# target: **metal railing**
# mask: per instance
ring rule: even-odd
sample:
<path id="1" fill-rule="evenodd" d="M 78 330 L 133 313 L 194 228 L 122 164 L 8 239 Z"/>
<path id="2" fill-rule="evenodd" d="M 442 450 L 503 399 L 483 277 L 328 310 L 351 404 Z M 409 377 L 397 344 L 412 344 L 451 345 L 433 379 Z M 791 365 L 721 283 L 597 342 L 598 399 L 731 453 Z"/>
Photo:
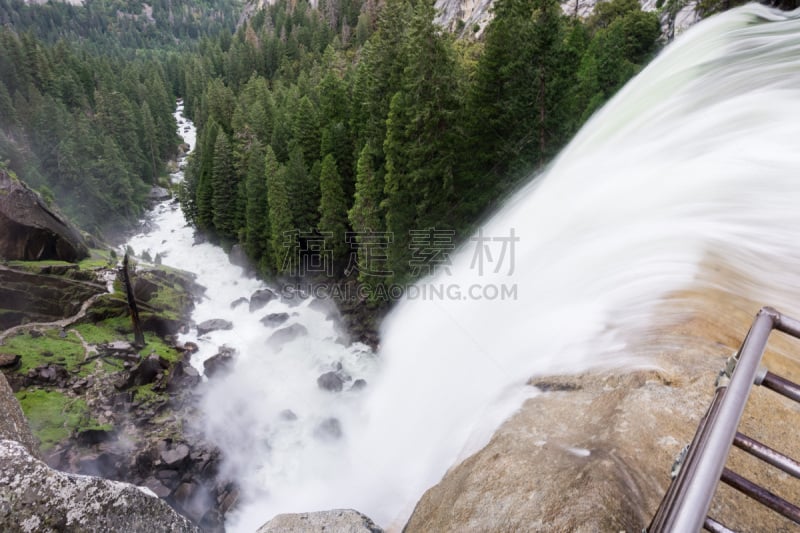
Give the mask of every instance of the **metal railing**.
<path id="1" fill-rule="evenodd" d="M 702 527 L 712 532 L 732 532 L 725 525 L 707 515 L 718 484 L 721 481 L 800 525 L 800 508 L 725 467 L 732 445 L 800 479 L 800 463 L 749 437 L 738 432 L 738 427 L 753 384 L 760 385 L 800 403 L 800 386 L 770 372 L 760 364 L 771 330 L 777 330 L 800 339 L 800 321 L 788 317 L 769 307 L 764 307 L 758 313 L 740 349 L 728 362 L 717 381 L 716 392 L 709 408 L 700 422 L 694 438 L 678 460 L 678 470 L 651 523 L 646 531 L 650 533 L 699 531 Z"/>

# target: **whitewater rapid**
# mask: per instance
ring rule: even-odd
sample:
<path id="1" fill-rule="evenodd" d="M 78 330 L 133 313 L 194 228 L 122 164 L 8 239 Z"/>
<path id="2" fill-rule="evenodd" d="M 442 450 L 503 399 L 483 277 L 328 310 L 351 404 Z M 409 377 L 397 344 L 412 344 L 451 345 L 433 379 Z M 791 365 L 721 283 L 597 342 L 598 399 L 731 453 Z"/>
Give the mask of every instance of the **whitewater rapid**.
<path id="1" fill-rule="evenodd" d="M 135 250 L 166 251 L 163 262 L 195 272 L 209 291 L 195 312 L 194 321 L 226 317 L 236 328 L 202 337 L 198 363 L 225 343 L 240 351 L 233 374 L 222 380 L 212 380 L 204 401 L 208 433 L 222 448 L 243 489 L 243 502 L 226 524 L 231 531 L 252 531 L 277 513 L 356 507 L 384 527 L 401 528 L 418 498 L 458 460 L 482 447 L 499 423 L 537 391 L 525 385 L 530 376 L 580 372 L 599 367 L 640 367 L 648 364 L 647 352 L 625 351 L 630 342 L 684 311 L 663 306 L 673 292 L 711 287 L 796 314 L 800 311 L 800 239 L 800 149 L 800 12 L 782 13 L 751 4 L 705 21 L 683 34 L 593 117 L 545 173 L 518 192 L 452 258 L 452 266 L 422 285 L 457 287 L 441 296 L 403 300 L 383 323 L 381 349 L 377 358 L 364 347 L 339 345 L 336 325 L 307 301 L 297 308 L 278 300 L 254 315 L 229 303 L 264 286 L 230 264 L 222 251 L 209 244 L 196 244 L 177 207 L 162 203 L 154 218 L 160 229 L 130 241 Z M 265 312 L 297 313 L 291 320 L 305 325 L 310 333 L 279 352 L 265 346 L 268 331 L 257 321 Z M 317 387 L 317 375 L 341 365 L 346 375 L 367 379 L 366 389 L 332 394 Z M 340 423 L 340 438 L 320 438 L 319 426 L 333 417 Z M 709 263 L 737 274 L 721 279 L 710 274 Z"/>
<path id="2" fill-rule="evenodd" d="M 359 378 L 371 382 L 376 360 L 371 348 L 359 343 L 350 344 L 329 307 L 312 304 L 312 299 L 281 298 L 278 288 L 272 287 L 279 296 L 258 310 L 250 311 L 248 301 L 234 306 L 234 302 L 249 298 L 257 291 L 270 289 L 269 285 L 250 276 L 241 267 L 231 264 L 228 254 L 219 246 L 204 241 L 186 221 L 176 200 L 158 203 L 146 217 L 143 232 L 134 236 L 126 243 L 142 261 L 141 256 L 158 257 L 164 265 L 195 273 L 197 283 L 206 289 L 190 317 L 197 324 L 214 319 L 228 320 L 235 326 L 229 330 L 218 330 L 199 336 L 196 327 L 178 337 L 180 342 L 195 342 L 200 350 L 192 356 L 192 365 L 203 373 L 203 362 L 218 353 L 223 345 L 236 350 L 233 375 L 213 378 L 206 383 L 201 407 L 204 413 L 204 430 L 226 455 L 222 475 L 240 480 L 244 494 L 243 501 L 256 501 L 283 484 L 312 478 L 325 471 L 325 462 L 340 454 L 342 443 L 336 433 L 352 426 L 354 407 L 364 398 L 355 383 Z M 191 150 L 195 147 L 196 131 L 194 126 L 183 114 L 183 105 L 179 104 L 175 113 L 179 132 Z M 342 392 L 334 394 L 319 387 L 316 379 L 326 372 L 335 372 L 344 380 Z M 284 344 L 270 344 L 269 339 L 276 331 L 300 324 L 307 332 Z M 265 325 L 260 320 L 268 315 L 289 315 L 285 322 Z M 184 171 L 180 170 L 171 176 L 173 183 L 181 183 Z M 185 168 L 185 157 L 179 161 L 179 168 Z"/>

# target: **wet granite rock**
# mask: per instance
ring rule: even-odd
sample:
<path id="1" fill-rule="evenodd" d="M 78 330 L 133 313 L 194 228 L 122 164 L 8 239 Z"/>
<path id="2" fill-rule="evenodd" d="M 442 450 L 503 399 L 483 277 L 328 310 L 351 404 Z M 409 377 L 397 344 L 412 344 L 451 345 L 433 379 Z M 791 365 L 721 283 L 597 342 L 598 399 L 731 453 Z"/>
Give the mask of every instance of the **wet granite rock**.
<path id="1" fill-rule="evenodd" d="M 3 439 L 0 443 L 0 531 L 120 531 L 149 533 L 155 531 L 168 531 L 180 533 L 193 533 L 199 530 L 148 490 L 130 484 L 88 476 L 69 474 L 52 469 L 34 457 L 18 442 Z"/>
<path id="2" fill-rule="evenodd" d="M 318 388 L 332 392 L 340 392 L 343 388 L 344 380 L 337 372 L 331 371 L 320 375 L 317 379 Z"/>
<path id="3" fill-rule="evenodd" d="M 249 303 L 249 311 L 252 312 L 256 311 L 264 307 L 271 301 L 277 298 L 278 296 L 275 292 L 270 289 L 260 289 L 251 295 Z"/>
<path id="4" fill-rule="evenodd" d="M 282 312 L 280 313 L 271 313 L 267 315 L 260 319 L 260 321 L 264 326 L 269 327 L 276 327 L 286 322 L 290 317 L 289 313 Z"/>
<path id="5" fill-rule="evenodd" d="M 233 327 L 233 323 L 229 321 L 222 319 L 211 319 L 203 322 L 197 325 L 198 336 L 201 336 L 213 331 L 220 330 L 231 330 Z"/>
<path id="6" fill-rule="evenodd" d="M 334 510 L 308 513 L 286 514 L 278 515 L 258 529 L 256 533 L 321 533 L 325 532 L 348 533 L 383 533 L 382 529 L 375 524 L 371 519 L 359 512 L 351 509 L 338 509 Z"/>
<path id="7" fill-rule="evenodd" d="M 297 323 L 280 329 L 276 331 L 269 337 L 267 341 L 270 346 L 279 347 L 297 338 L 308 334 L 307 328 L 301 324 Z"/>

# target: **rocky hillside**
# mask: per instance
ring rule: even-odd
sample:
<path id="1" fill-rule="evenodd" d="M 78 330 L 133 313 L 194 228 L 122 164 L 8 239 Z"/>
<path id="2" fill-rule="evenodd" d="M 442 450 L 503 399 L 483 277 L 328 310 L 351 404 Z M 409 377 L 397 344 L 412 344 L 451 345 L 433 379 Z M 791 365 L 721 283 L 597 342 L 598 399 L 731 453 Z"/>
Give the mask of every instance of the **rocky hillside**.
<path id="1" fill-rule="evenodd" d="M 435 6 L 439 14 L 436 21 L 441 26 L 462 36 L 480 36 L 492 18 L 492 12 L 493 0 L 436 0 Z M 677 4 L 673 10 L 661 9 L 661 3 L 656 0 L 640 0 L 643 10 L 660 12 L 663 33 L 665 37 L 670 38 L 680 33 L 697 22 L 699 18 L 695 11 L 696 2 L 693 0 Z M 598 0 L 562 0 L 561 5 L 564 13 L 585 18 L 593 12 Z"/>

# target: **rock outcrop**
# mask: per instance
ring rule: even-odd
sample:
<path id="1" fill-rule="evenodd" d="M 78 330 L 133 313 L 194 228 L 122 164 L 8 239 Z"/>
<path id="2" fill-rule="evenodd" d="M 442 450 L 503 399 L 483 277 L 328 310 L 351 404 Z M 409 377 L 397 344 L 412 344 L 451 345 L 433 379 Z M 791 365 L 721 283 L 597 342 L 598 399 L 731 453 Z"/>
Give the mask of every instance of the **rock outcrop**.
<path id="1" fill-rule="evenodd" d="M 94 295 L 105 292 L 106 288 L 101 284 L 72 278 L 68 275 L 54 275 L 41 272 L 34 272 L 0 266 L 0 331 L 27 322 L 48 322 L 72 316 L 79 312 L 83 303 Z M 4 238 L 0 229 L 0 241 Z"/>
<path id="2" fill-rule="evenodd" d="M 10 172 L 0 169 L 0 259 L 29 261 L 38 260 L 59 260 L 74 262 L 89 256 L 88 249 L 79 232 L 68 222 L 45 204 L 43 200 Z"/>
<path id="3" fill-rule="evenodd" d="M 31 455 L 23 445 L 11 440 L 1 440 L 0 445 L 0 529 L 4 531 L 44 532 L 49 531 L 117 531 L 149 533 L 153 531 L 196 532 L 197 528 L 170 508 L 167 504 L 148 491 L 129 484 L 94 477 L 63 473 L 52 469 Z"/>
<path id="4" fill-rule="evenodd" d="M 435 5 L 437 15 L 435 22 L 447 30 L 453 32 L 462 37 L 471 36 L 480 37 L 493 17 L 492 10 L 495 0 L 436 0 Z M 691 0 L 682 4 L 673 12 L 665 9 L 661 15 L 661 23 L 663 35 L 669 39 L 687 29 L 699 21 L 700 17 L 696 11 L 696 1 Z M 560 0 L 562 10 L 566 15 L 586 18 L 593 12 L 598 0 Z M 657 11 L 661 9 L 660 3 L 655 0 L 640 0 L 643 11 Z"/>
<path id="5" fill-rule="evenodd" d="M 282 345 L 292 341 L 299 337 L 307 335 L 308 331 L 306 327 L 299 323 L 295 323 L 277 330 L 269 337 L 267 341 L 268 345 L 277 348 L 281 347 Z"/>
<path id="6" fill-rule="evenodd" d="M 272 289 L 260 289 L 252 294 L 249 300 L 249 311 L 252 312 L 256 311 L 264 307 L 271 301 L 277 298 L 278 296 Z"/>
<path id="7" fill-rule="evenodd" d="M 20 443 L 31 456 L 39 457 L 39 448 L 36 440 L 9 385 L 4 375 L 0 372 L 0 414 L 0 439 L 5 440 L 11 440 Z"/>
<path id="8" fill-rule="evenodd" d="M 227 320 L 221 319 L 211 319 L 204 321 L 197 325 L 198 337 L 214 331 L 221 330 L 229 330 L 233 329 L 233 323 Z"/>
<path id="9" fill-rule="evenodd" d="M 420 499 L 405 529 L 408 533 L 434 531 L 640 531 L 648 525 L 670 482 L 670 468 L 682 447 L 690 441 L 712 397 L 717 372 L 741 342 L 760 304 L 722 295 L 703 295 L 703 299 L 681 297 L 682 319 L 645 337 L 647 341 L 626 349 L 641 354 L 651 369 L 628 372 L 597 372 L 579 376 L 540 377 L 530 383 L 545 392 L 527 401 L 520 411 L 503 424 L 484 448 L 454 467 Z M 759 387 L 753 393 L 739 430 L 793 457 L 800 457 L 800 444 L 789 427 L 795 427 L 799 416 L 795 404 Z M 713 501 L 710 514 L 737 531 L 791 531 L 795 526 L 772 511 L 758 506 L 739 493 L 722 484 Z M 787 476 L 734 450 L 727 462 L 739 473 L 792 501 L 800 501 L 800 489 Z M 800 362 L 779 339 L 772 339 L 764 361 L 770 369 L 798 381 Z"/>
<path id="10" fill-rule="evenodd" d="M 384 532 L 370 518 L 352 509 L 342 509 L 309 513 L 285 514 L 278 515 L 258 529 L 256 533 L 322 533 L 326 532 L 347 533 L 380 533 Z"/>

